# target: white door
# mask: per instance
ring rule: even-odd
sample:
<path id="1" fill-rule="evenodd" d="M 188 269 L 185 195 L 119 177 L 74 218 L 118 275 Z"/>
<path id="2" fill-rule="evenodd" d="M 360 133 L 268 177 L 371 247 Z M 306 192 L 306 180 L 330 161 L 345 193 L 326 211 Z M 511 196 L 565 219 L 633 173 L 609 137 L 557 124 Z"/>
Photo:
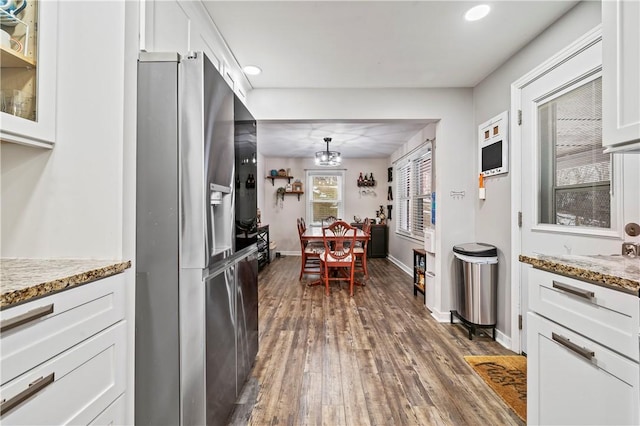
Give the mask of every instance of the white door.
<path id="1" fill-rule="evenodd" d="M 521 93 L 522 122 L 519 128 L 521 140 L 521 186 L 520 190 L 522 219 L 520 235 L 520 253 L 524 255 L 547 254 L 551 255 L 614 254 L 620 253 L 625 221 L 637 221 L 639 213 L 637 173 L 628 169 L 637 168 L 638 161 L 621 155 L 603 154 L 601 137 L 602 129 L 602 102 L 601 93 L 602 41 L 597 41 L 566 60 L 543 72 L 523 87 Z M 528 265 L 520 264 L 520 313 L 525 322 L 528 309 L 526 279 Z M 523 324 L 520 340 L 521 351 L 526 352 L 526 324 Z M 622 186 L 625 174 L 629 184 Z"/>

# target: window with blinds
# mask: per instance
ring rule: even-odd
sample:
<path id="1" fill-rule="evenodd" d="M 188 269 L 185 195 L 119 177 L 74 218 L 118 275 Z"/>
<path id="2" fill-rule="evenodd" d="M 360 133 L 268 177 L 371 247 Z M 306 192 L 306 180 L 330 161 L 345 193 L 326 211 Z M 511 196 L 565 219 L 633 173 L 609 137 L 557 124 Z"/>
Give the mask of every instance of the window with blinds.
<path id="1" fill-rule="evenodd" d="M 414 166 L 415 180 L 417 184 L 414 198 L 413 209 L 413 216 L 415 219 L 412 223 L 412 233 L 422 236 L 425 224 L 431 223 L 431 194 L 432 190 L 431 185 L 431 150 L 424 154 L 414 161 Z"/>
<path id="2" fill-rule="evenodd" d="M 431 148 L 427 143 L 424 147 L 397 162 L 395 168 L 395 175 L 397 179 L 395 200 L 396 220 L 396 233 L 421 240 L 424 236 L 423 232 L 425 225 L 431 222 L 432 163 Z"/>
<path id="3" fill-rule="evenodd" d="M 397 176 L 396 201 L 396 205 L 394 208 L 396 211 L 396 232 L 403 234 L 410 234 L 411 230 L 410 213 L 411 199 L 410 195 L 411 187 L 411 164 L 410 160 L 406 160 L 403 164 L 396 166 L 395 176 Z"/>
<path id="4" fill-rule="evenodd" d="M 601 78 L 597 78 L 538 107 L 540 151 L 541 156 L 540 167 L 541 198 L 539 215 L 540 223 L 570 226 L 579 226 L 605 228 L 611 228 L 611 155 L 603 153 L 602 142 L 602 99 Z"/>
<path id="5" fill-rule="evenodd" d="M 306 221 L 308 225 L 321 226 L 323 219 L 332 216 L 339 218 L 344 218 L 344 204 L 343 200 L 344 186 L 344 171 L 315 171 L 311 170 L 307 172 L 307 212 Z"/>

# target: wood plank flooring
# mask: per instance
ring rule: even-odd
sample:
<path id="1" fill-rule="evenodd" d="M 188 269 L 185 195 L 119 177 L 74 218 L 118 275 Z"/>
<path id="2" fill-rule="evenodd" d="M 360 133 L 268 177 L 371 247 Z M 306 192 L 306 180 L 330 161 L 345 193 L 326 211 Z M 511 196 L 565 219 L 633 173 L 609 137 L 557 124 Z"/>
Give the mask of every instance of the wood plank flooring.
<path id="1" fill-rule="evenodd" d="M 513 354 L 486 336 L 475 336 L 471 341 L 463 326 L 437 323 L 423 305 L 421 295 L 413 297 L 412 278 L 386 259 L 369 259 L 370 278 L 365 287 L 356 287 L 354 297 L 350 297 L 346 283 L 334 284 L 327 298 L 323 286 L 311 287 L 298 280 L 300 256 L 278 258 L 259 274 L 259 352 L 251 375 L 229 421 L 231 425 L 516 425 L 524 424 L 463 360 L 464 355 Z"/>

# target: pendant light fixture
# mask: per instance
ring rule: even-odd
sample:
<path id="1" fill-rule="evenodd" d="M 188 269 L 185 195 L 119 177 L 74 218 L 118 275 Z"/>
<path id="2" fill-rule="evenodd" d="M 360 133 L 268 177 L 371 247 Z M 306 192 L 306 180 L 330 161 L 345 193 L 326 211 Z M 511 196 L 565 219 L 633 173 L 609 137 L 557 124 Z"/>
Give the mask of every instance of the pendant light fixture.
<path id="1" fill-rule="evenodd" d="M 329 143 L 333 139 L 330 137 L 325 137 L 324 141 L 326 144 L 326 151 L 319 151 L 315 153 L 315 164 L 319 166 L 337 166 L 341 164 L 341 156 L 340 152 L 334 151 L 329 151 Z"/>

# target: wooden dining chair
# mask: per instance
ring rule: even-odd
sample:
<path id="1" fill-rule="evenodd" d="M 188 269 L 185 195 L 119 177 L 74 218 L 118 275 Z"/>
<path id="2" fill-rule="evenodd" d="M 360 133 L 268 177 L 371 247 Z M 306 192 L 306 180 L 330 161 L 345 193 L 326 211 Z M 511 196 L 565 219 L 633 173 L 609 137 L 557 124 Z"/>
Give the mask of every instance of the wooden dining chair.
<path id="1" fill-rule="evenodd" d="M 355 264 L 355 257 L 353 250 L 355 246 L 356 236 L 356 228 L 343 221 L 336 221 L 326 227 L 322 227 L 323 235 L 324 251 L 320 256 L 321 276 L 325 283 L 327 297 L 330 293 L 329 286 L 329 281 L 348 281 L 350 290 L 350 296 L 353 296 Z M 335 270 L 336 274 L 332 273 Z"/>
<path id="2" fill-rule="evenodd" d="M 301 267 L 299 280 L 302 280 L 304 274 L 309 274 L 320 275 L 320 255 L 325 247 L 317 244 L 311 244 L 303 240 L 302 236 L 306 228 L 304 225 L 304 219 L 300 218 L 297 221 L 297 226 L 299 235 L 301 250 Z"/>
<path id="3" fill-rule="evenodd" d="M 339 220 L 341 220 L 334 216 L 329 216 L 323 219 L 322 219 L 321 223 L 322 227 L 326 227 Z"/>
<path id="4" fill-rule="evenodd" d="M 365 218 L 364 223 L 363 221 L 362 231 L 367 234 L 367 239 L 363 240 L 356 241 L 355 246 L 353 251 L 355 256 L 355 273 L 363 273 L 364 279 L 368 279 L 369 276 L 367 268 L 367 258 L 368 242 L 370 238 L 371 228 L 371 224 L 369 218 Z"/>
<path id="5" fill-rule="evenodd" d="M 325 248 L 322 241 L 306 241 L 305 243 L 305 247 L 309 248 L 313 248 L 317 251 L 321 251 Z M 300 217 L 298 220 L 300 223 L 302 227 L 302 234 L 307 228 L 306 223 L 304 218 Z"/>

